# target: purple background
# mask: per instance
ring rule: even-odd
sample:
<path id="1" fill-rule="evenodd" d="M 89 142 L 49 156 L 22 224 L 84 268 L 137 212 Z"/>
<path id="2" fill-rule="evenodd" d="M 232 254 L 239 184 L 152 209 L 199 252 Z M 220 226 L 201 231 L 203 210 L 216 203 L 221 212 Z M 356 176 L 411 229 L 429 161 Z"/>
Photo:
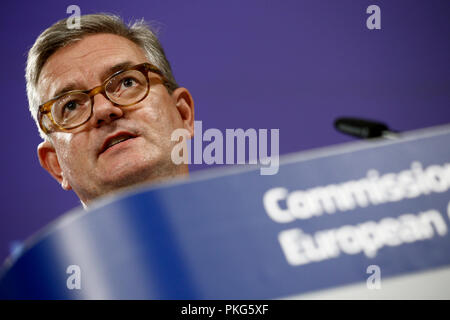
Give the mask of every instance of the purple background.
<path id="1" fill-rule="evenodd" d="M 24 72 L 27 51 L 41 31 L 58 20 L 67 16 L 66 9 L 71 3 L 80 6 L 82 14 L 101 12 L 117 13 L 126 19 L 141 18 L 157 22 L 160 37 L 178 82 L 189 89 L 194 96 L 196 120 L 203 120 L 203 128 L 280 128 L 280 154 L 345 142 L 353 139 L 336 132 L 331 123 L 338 116 L 357 116 L 385 121 L 391 128 L 402 131 L 448 123 L 450 119 L 450 23 L 448 19 L 450 4 L 449 0 L 415 1 L 336 1 L 332 0 L 310 1 L 113 1 L 58 1 L 2 2 L 0 25 L 2 52 L 0 77 L 4 120 L 0 128 L 3 139 L 1 175 L 2 179 L 0 226 L 0 260 L 7 256 L 11 242 L 24 239 L 63 213 L 79 204 L 74 192 L 65 192 L 39 165 L 35 151 L 40 139 L 27 108 Z M 381 30 L 367 30 L 365 9 L 373 3 L 381 7 Z M 191 170 L 205 169 L 207 166 L 192 166 Z"/>

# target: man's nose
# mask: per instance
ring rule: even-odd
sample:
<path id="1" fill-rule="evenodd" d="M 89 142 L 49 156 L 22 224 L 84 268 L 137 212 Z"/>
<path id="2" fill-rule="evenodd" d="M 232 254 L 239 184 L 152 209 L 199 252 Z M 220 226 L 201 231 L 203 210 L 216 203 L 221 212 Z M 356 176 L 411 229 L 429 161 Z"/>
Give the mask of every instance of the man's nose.
<path id="1" fill-rule="evenodd" d="M 123 117 L 123 110 L 119 107 L 115 105 L 102 94 L 96 94 L 93 99 L 93 123 L 96 127 L 100 127 L 101 125 L 108 124 L 117 119 Z"/>

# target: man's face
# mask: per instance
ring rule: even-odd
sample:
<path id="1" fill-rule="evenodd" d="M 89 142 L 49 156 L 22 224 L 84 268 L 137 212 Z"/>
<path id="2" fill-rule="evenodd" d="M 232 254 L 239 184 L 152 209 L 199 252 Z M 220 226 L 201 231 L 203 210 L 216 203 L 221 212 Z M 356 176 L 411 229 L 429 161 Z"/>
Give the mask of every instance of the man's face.
<path id="1" fill-rule="evenodd" d="M 170 138 L 173 131 L 178 128 L 184 128 L 193 134 L 193 103 L 189 92 L 183 88 L 179 88 L 171 95 L 160 81 L 151 81 L 160 78 L 157 74 L 149 73 L 150 83 L 150 92 L 144 100 L 135 105 L 122 108 L 115 106 L 101 94 L 95 96 L 93 102 L 93 115 L 86 124 L 69 132 L 53 132 L 49 134 L 50 143 L 45 141 L 37 148 L 41 164 L 60 182 L 64 189 L 73 189 L 85 204 L 95 198 L 121 188 L 147 181 L 157 181 L 182 174 L 187 174 L 187 166 L 177 166 L 171 160 L 171 151 L 176 142 L 172 142 Z M 127 62 L 133 65 L 148 62 L 143 50 L 131 41 L 119 36 L 108 34 L 89 35 L 77 42 L 57 51 L 48 59 L 41 72 L 38 88 L 42 102 L 52 98 L 62 89 L 70 85 L 71 90 L 87 90 L 99 85 L 110 75 L 114 66 Z M 114 145 L 105 150 L 105 146 L 115 136 L 134 137 Z"/>

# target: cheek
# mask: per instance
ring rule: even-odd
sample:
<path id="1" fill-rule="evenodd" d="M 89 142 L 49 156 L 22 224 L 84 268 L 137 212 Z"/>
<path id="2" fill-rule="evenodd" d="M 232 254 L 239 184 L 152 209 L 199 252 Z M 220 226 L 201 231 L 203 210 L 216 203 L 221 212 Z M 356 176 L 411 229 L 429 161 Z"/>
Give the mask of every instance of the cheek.
<path id="1" fill-rule="evenodd" d="M 55 147 L 60 164 L 63 168 L 72 158 L 71 154 L 74 153 L 71 151 L 74 139 L 73 140 L 73 135 L 65 133 L 56 133 L 56 139 L 53 140 L 53 144 Z"/>
<path id="2" fill-rule="evenodd" d="M 157 130 L 160 134 L 170 132 L 169 135 L 176 128 L 182 125 L 181 118 L 178 116 L 177 118 L 178 113 L 177 109 L 169 95 L 166 97 L 154 96 L 149 99 L 149 101 L 144 104 L 142 108 L 136 110 L 136 119 L 139 121 L 144 122 L 143 126 L 144 125 L 151 130 Z"/>
<path id="3" fill-rule="evenodd" d="M 58 137 L 58 141 L 55 145 L 57 152 L 58 158 L 62 169 L 68 176 L 79 175 L 88 169 L 87 164 L 89 160 L 89 157 L 87 153 L 88 148 L 78 139 L 76 139 L 73 135 L 68 134 Z"/>
<path id="4" fill-rule="evenodd" d="M 70 149 L 65 152 L 61 159 L 62 163 L 63 170 L 67 172 L 71 176 L 78 176 L 82 175 L 87 168 L 86 164 L 87 160 L 87 157 L 82 155 L 84 154 L 78 150 L 74 149 Z"/>

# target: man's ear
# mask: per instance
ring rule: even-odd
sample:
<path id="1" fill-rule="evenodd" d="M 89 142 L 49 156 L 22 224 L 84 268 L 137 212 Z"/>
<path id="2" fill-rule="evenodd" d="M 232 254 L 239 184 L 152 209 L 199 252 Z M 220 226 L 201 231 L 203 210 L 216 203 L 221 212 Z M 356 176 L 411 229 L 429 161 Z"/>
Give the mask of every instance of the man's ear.
<path id="1" fill-rule="evenodd" d="M 183 122 L 184 126 L 190 133 L 191 137 L 195 136 L 194 135 L 194 104 L 193 99 L 190 93 L 186 88 L 181 87 L 173 90 L 172 96 L 175 100 L 176 106 Z"/>
<path id="2" fill-rule="evenodd" d="M 38 157 L 41 165 L 45 170 L 49 172 L 51 176 L 55 178 L 61 185 L 64 190 L 70 190 L 72 189 L 64 175 L 61 169 L 57 156 L 56 151 L 53 146 L 49 141 L 44 141 L 39 144 L 37 149 Z"/>

